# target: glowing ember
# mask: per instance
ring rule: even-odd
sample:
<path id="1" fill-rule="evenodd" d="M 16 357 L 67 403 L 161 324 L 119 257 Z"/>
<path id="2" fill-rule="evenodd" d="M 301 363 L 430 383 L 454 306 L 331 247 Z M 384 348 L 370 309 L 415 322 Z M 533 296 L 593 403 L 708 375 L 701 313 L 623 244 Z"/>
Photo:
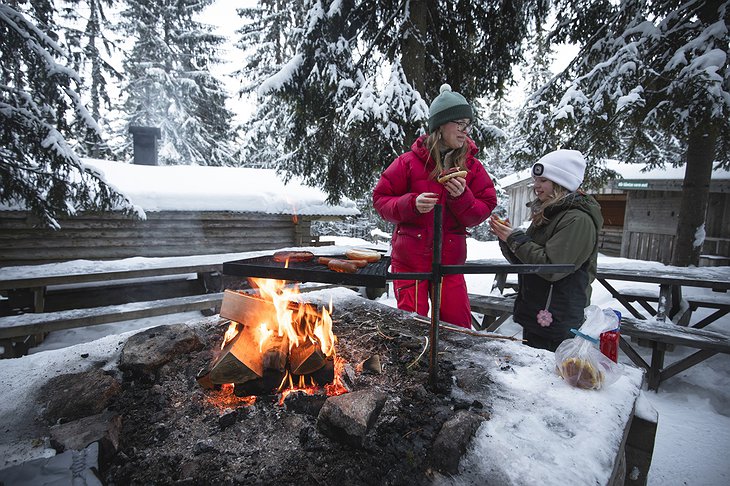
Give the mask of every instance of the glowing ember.
<path id="1" fill-rule="evenodd" d="M 234 394 L 234 388 L 233 384 L 226 384 L 221 385 L 221 389 L 217 391 L 211 391 L 206 398 L 207 402 L 221 410 L 233 408 L 240 406 L 249 406 L 255 404 L 256 400 L 256 396 L 239 397 Z"/>

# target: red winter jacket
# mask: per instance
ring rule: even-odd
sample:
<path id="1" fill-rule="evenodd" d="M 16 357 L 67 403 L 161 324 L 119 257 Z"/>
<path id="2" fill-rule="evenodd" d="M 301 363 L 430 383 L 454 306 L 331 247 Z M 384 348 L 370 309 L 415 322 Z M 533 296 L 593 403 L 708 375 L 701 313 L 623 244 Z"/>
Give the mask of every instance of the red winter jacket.
<path id="1" fill-rule="evenodd" d="M 464 264 L 466 258 L 466 247 L 467 227 L 476 226 L 488 217 L 497 204 L 496 193 L 493 183 L 480 161 L 474 158 L 478 150 L 472 139 L 467 139 L 470 149 L 465 164 L 468 171 L 465 193 L 456 198 L 450 197 L 444 186 L 428 176 L 436 167 L 429 155 L 425 142 L 427 136 L 423 135 L 412 144 L 411 151 L 397 157 L 383 173 L 373 192 L 374 207 L 383 218 L 396 225 L 392 240 L 392 259 L 397 263 L 414 271 L 431 271 L 434 228 L 434 211 L 423 214 L 418 212 L 415 205 L 416 198 L 420 193 L 429 192 L 439 194 L 439 202 L 443 207 L 443 227 L 442 264 Z"/>

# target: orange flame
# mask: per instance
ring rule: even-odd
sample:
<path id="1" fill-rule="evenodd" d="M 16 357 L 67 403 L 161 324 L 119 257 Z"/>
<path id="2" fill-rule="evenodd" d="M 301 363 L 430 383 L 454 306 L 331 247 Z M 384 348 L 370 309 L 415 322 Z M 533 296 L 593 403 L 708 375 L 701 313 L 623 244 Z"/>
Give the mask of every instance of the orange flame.
<path id="1" fill-rule="evenodd" d="M 302 301 L 298 286 L 286 287 L 287 282 L 282 280 L 251 278 L 252 283 L 258 288 L 262 300 L 272 303 L 274 312 L 262 311 L 250 317 L 253 322 L 257 322 L 254 337 L 258 342 L 258 352 L 265 353 L 272 346 L 276 337 L 286 346 L 282 338 L 285 337 L 290 352 L 295 347 L 308 342 L 319 347 L 326 357 L 334 359 L 334 381 L 324 386 L 324 391 L 329 395 L 339 395 L 348 392 L 340 379 L 344 371 L 345 361 L 337 356 L 335 346 L 337 339 L 333 332 L 332 312 L 333 308 L 331 299 L 328 307 L 319 312 L 316 306 Z M 301 391 L 311 396 L 321 390 L 312 377 L 300 375 L 296 378 L 287 370 L 278 388 L 280 395 L 279 404 L 283 405 L 285 399 L 291 392 Z M 233 384 L 222 385 L 220 392 L 213 392 L 208 401 L 220 408 L 230 408 L 239 405 L 251 405 L 256 402 L 256 397 L 236 397 L 233 393 Z M 221 350 L 242 331 L 244 326 L 254 324 L 231 321 L 221 344 Z"/>
<path id="2" fill-rule="evenodd" d="M 331 304 L 329 313 L 325 308 L 321 314 L 317 311 L 316 307 L 302 302 L 298 286 L 286 287 L 286 281 L 271 279 L 251 278 L 252 282 L 259 289 L 262 299 L 272 302 L 276 312 L 276 316 L 261 316 L 262 325 L 266 324 L 267 328 L 281 336 L 287 336 L 289 344 L 289 350 L 308 340 L 314 344 L 319 345 L 324 355 L 328 357 L 335 355 L 336 337 L 332 331 Z M 271 322 L 271 317 L 275 317 L 275 322 Z M 290 305 L 290 302 L 296 302 L 295 306 Z"/>
<path id="3" fill-rule="evenodd" d="M 221 350 L 239 333 L 238 323 L 234 321 L 231 321 L 227 330 L 224 335 L 223 341 L 221 345 Z"/>
<path id="4" fill-rule="evenodd" d="M 334 357 L 334 379 L 332 383 L 324 386 L 327 396 L 334 396 L 341 395 L 348 392 L 348 390 L 343 383 L 341 378 L 344 374 L 345 360 L 340 357 Z"/>

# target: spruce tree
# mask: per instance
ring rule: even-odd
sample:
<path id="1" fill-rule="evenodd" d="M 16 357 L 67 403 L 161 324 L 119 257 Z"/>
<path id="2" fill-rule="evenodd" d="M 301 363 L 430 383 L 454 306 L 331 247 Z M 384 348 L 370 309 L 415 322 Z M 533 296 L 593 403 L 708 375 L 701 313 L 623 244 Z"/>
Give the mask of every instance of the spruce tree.
<path id="1" fill-rule="evenodd" d="M 446 82 L 472 102 L 478 97 L 499 92 L 511 82 L 513 64 L 521 59 L 524 40 L 532 24 L 544 18 L 547 2 L 540 0 L 514 2 L 490 1 L 443 1 L 429 0 L 397 1 L 353 0 L 332 1 L 300 0 L 303 15 L 284 16 L 284 24 L 267 24 L 262 20 L 277 14 L 277 2 L 262 1 L 257 12 L 242 12 L 245 18 L 258 22 L 260 39 L 270 38 L 272 28 L 284 37 L 284 45 L 276 51 L 284 56 L 277 59 L 272 49 L 247 58 L 243 71 L 251 82 L 246 88 L 256 95 L 257 111 L 245 128 L 252 135 L 247 160 L 259 156 L 274 161 L 278 167 L 326 190 L 333 202 L 344 196 L 356 198 L 369 192 L 379 174 L 399 154 L 406 150 L 417 136 L 425 131 L 430 101 L 438 94 L 440 85 Z M 474 131 L 478 143 L 485 142 L 492 131 Z"/>
<path id="2" fill-rule="evenodd" d="M 82 82 L 81 95 L 92 116 L 106 133 L 110 133 L 109 114 L 113 107 L 110 89 L 113 84 L 122 80 L 122 74 L 115 69 L 110 61 L 112 56 L 120 54 L 120 48 L 110 36 L 114 26 L 107 17 L 106 10 L 114 7 L 115 0 L 66 0 L 60 13 L 65 23 L 63 33 L 67 47 L 74 60 L 74 67 L 80 74 Z M 113 157 L 113 153 L 106 140 L 101 138 L 95 130 L 87 130 L 81 125 L 82 132 L 78 134 L 79 142 L 75 147 L 79 154 L 95 158 Z"/>
<path id="3" fill-rule="evenodd" d="M 195 20 L 195 16 L 213 1 L 177 0 L 128 0 L 123 15 L 122 29 L 135 43 L 128 51 L 123 63 L 127 80 L 124 90 L 126 97 L 124 108 L 129 126 L 151 126 L 160 128 L 162 139 L 160 143 L 159 158 L 163 164 L 229 165 L 233 162 L 235 132 L 231 127 L 232 114 L 225 106 L 227 95 L 221 82 L 210 74 L 210 66 L 217 62 L 216 49 L 224 39 L 211 33 L 212 28 Z"/>
<path id="4" fill-rule="evenodd" d="M 558 22 L 551 35 L 552 40 L 576 42 L 581 46 L 580 52 L 566 69 L 539 89 L 528 101 L 521 117 L 523 143 L 515 155 L 529 161 L 545 152 L 562 146 L 581 150 L 594 160 L 614 158 L 651 167 L 686 164 L 676 243 L 673 252 L 673 264 L 683 266 L 698 263 L 709 195 L 709 185 L 713 165 L 728 168 L 730 163 L 730 72 L 727 68 L 730 10 L 730 1 L 692 0 L 676 2 L 648 2 L 641 0 L 627 0 L 618 4 L 603 0 L 582 3 L 579 8 L 569 1 L 558 2 Z M 595 163 L 591 174 L 600 172 Z"/>
<path id="5" fill-rule="evenodd" d="M 106 210 L 119 207 L 126 213 L 134 213 L 135 209 L 128 200 L 111 188 L 97 172 L 85 166 L 69 144 L 78 130 L 71 129 L 75 120 L 80 120 L 88 130 L 100 131 L 94 120 L 82 102 L 79 93 L 80 76 L 70 67 L 69 54 L 58 45 L 58 27 L 55 22 L 53 4 L 46 1 L 0 3 L 0 57 L 2 64 L 0 77 L 0 202 L 10 208 L 29 209 L 39 220 L 40 225 L 59 228 L 58 218 L 81 211 Z"/>

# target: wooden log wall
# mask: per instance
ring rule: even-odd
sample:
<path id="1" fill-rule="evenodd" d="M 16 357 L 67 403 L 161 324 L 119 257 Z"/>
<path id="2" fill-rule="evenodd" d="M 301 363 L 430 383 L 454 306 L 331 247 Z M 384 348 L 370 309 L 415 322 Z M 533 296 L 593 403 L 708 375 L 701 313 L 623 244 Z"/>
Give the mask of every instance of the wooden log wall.
<path id="1" fill-rule="evenodd" d="M 84 214 L 71 218 L 59 220 L 61 227 L 58 231 L 34 227 L 33 221 L 25 211 L 1 211 L 0 216 L 0 265 L 38 264 L 79 259 L 105 260 L 138 256 L 147 257 L 163 257 L 252 251 L 302 245 L 307 246 L 312 242 L 310 218 L 254 213 L 243 213 L 219 211 L 194 212 L 186 211 L 147 212 L 147 220 L 134 220 L 114 213 L 96 214 Z"/>
<path id="2" fill-rule="evenodd" d="M 623 233 L 622 228 L 619 227 L 615 228 L 609 228 L 605 227 L 599 232 L 598 241 L 599 252 L 605 255 L 615 257 L 620 256 L 622 243 Z"/>
<path id="3" fill-rule="evenodd" d="M 625 223 L 621 251 L 621 257 L 661 262 L 667 264 L 671 263 L 672 253 L 678 221 L 681 201 L 681 191 L 628 191 Z M 706 235 L 702 250 L 702 254 L 725 256 L 730 256 L 730 227 L 727 223 L 730 218 L 730 198 L 727 193 L 711 193 L 706 217 L 705 230 Z"/>
<path id="4" fill-rule="evenodd" d="M 626 258 L 655 261 L 670 264 L 672 251 L 677 225 L 681 193 L 674 191 L 629 191 L 626 210 L 621 256 Z"/>

